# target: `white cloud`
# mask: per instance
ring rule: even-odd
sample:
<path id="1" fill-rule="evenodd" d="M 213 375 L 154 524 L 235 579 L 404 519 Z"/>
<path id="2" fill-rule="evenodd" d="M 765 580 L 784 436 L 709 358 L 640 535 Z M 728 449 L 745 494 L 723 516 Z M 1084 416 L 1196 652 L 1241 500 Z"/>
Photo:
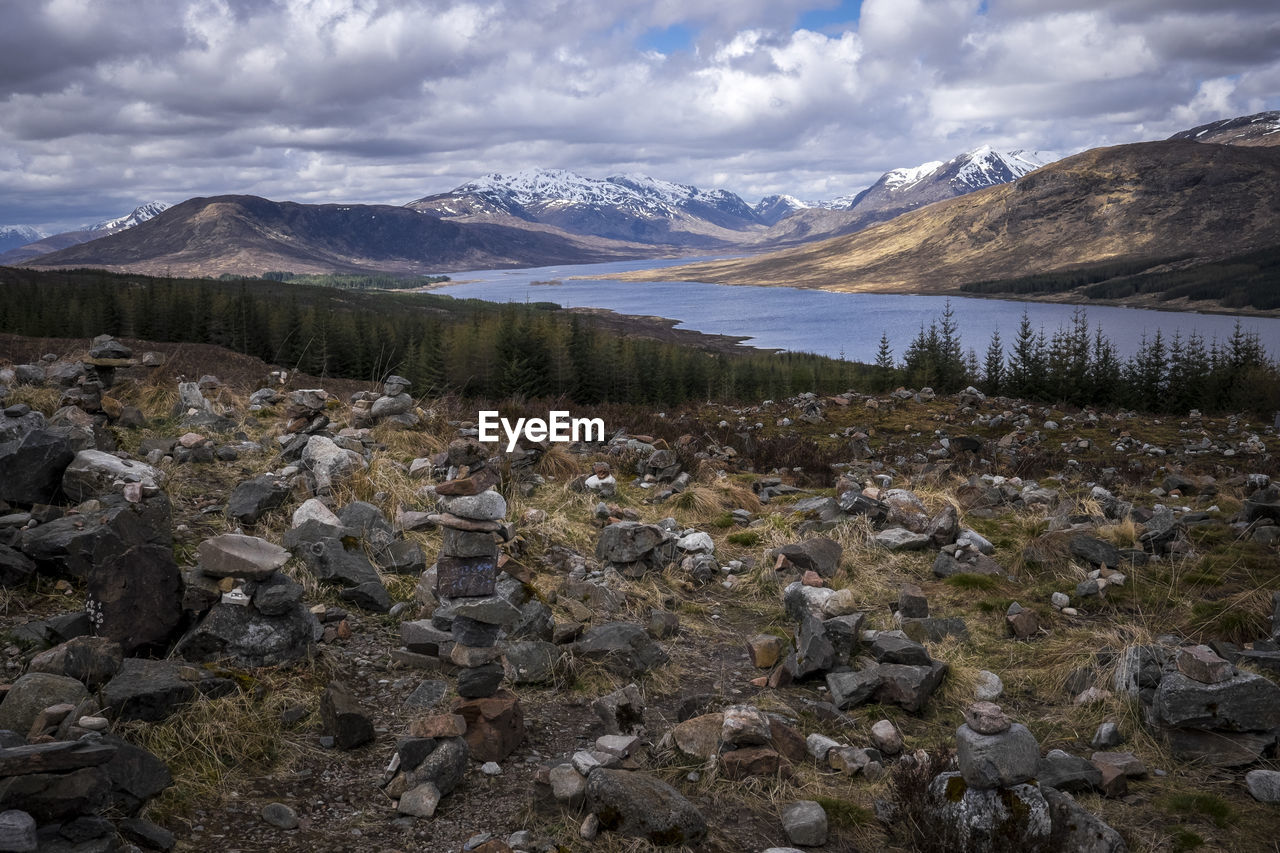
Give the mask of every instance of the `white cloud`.
<path id="1" fill-rule="evenodd" d="M 1271 0 L 988 0 L 864 0 L 856 31 L 818 32 L 795 28 L 800 12 L 837 6 L 836 0 L 649 0 L 625 5 L 593 0 L 152 0 L 110 5 L 79 0 L 33 0 L 8 6 L 0 44 L 0 222 L 87 221 L 122 212 L 141 200 L 246 191 L 279 198 L 400 203 L 449 188 L 483 172 L 539 165 L 574 169 L 593 175 L 629 170 L 706 186 L 720 185 L 750 197 L 779 191 L 810 198 L 855 192 L 888 168 L 941 159 L 983 143 L 1064 151 L 1160 136 L 1215 118 L 1280 107 L 1280 19 Z M 647 37 L 678 26 L 693 39 L 687 48 L 654 51 Z"/>

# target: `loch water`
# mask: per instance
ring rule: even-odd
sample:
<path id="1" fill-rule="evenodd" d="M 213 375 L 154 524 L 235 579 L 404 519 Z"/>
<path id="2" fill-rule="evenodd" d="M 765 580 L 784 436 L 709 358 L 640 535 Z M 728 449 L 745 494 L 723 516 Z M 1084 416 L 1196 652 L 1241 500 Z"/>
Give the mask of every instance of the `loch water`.
<path id="1" fill-rule="evenodd" d="M 844 293 L 798 288 L 715 284 L 681 281 L 632 282 L 593 278 L 600 275 L 688 263 L 699 259 L 683 258 L 671 260 L 639 260 L 599 264 L 449 273 L 456 283 L 431 289 L 433 293 L 498 302 L 553 302 L 565 307 L 602 308 L 625 314 L 659 316 L 680 321 L 678 327 L 710 333 L 744 337 L 750 346 L 808 352 L 866 362 L 874 361 L 882 332 L 887 335 L 898 360 L 922 327 L 940 318 L 949 298 L 964 348 L 975 350 L 981 359 L 994 331 L 999 331 L 1007 353 L 1025 311 L 1034 328 L 1043 328 L 1047 336 L 1070 323 L 1077 305 L 934 295 Z M 1095 305 L 1085 307 L 1091 331 L 1099 326 L 1123 357 L 1136 352 L 1142 338 L 1160 329 L 1167 340 L 1175 332 L 1198 332 L 1207 342 L 1230 338 L 1238 321 L 1244 330 L 1256 332 L 1272 358 L 1280 357 L 1280 318 L 1164 311 Z"/>

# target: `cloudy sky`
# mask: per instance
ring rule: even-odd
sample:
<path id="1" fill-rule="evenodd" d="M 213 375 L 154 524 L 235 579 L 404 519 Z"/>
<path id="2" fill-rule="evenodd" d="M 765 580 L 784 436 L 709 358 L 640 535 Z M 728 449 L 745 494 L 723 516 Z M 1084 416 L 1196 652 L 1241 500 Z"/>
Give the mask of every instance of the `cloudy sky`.
<path id="1" fill-rule="evenodd" d="M 1274 0 L 632 0 L 0 0 L 0 223 L 65 227 L 125 213 L 141 201 L 246 192 L 291 201 L 404 203 L 483 174 L 537 166 L 564 168 L 599 177 L 624 170 L 736 192 L 751 201 L 776 191 L 818 199 L 856 191 L 890 168 L 943 159 L 981 144 L 1072 153 L 1096 145 L 1154 139 L 1214 119 L 1280 108 L 1280 14 Z"/>

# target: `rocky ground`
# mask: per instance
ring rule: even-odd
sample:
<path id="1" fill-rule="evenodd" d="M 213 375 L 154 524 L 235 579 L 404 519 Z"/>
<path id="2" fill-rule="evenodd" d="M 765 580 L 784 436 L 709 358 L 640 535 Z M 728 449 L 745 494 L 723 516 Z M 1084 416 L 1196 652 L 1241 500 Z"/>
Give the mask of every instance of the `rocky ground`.
<path id="1" fill-rule="evenodd" d="M 1062 411 L 974 393 L 845 394 L 663 412 L 604 406 L 604 443 L 499 449 L 474 442 L 475 403 L 418 398 L 394 376 L 376 386 L 292 376 L 219 350 L 103 340 L 55 343 L 6 338 L 0 351 L 0 629 L 6 630 L 0 752 L 0 849 L 369 850 L 850 850 L 1273 850 L 1280 822 L 1276 743 L 1280 727 L 1280 499 L 1274 430 L 1248 415 L 1157 419 L 1126 412 Z M 543 413 L 509 403 L 506 416 Z"/>

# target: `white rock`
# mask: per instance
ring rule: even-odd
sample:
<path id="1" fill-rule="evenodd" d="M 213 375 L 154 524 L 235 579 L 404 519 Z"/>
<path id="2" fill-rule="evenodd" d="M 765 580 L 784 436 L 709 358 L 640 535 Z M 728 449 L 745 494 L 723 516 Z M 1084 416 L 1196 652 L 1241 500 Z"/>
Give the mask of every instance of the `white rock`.
<path id="1" fill-rule="evenodd" d="M 708 533 L 701 531 L 696 531 L 678 539 L 676 545 L 679 550 L 691 553 L 699 553 L 714 554 L 715 546 L 713 539 Z"/>
<path id="2" fill-rule="evenodd" d="M 984 670 L 978 673 L 978 682 L 975 688 L 975 699 L 982 701 L 992 701 L 1002 695 L 1004 686 L 999 676 L 992 672 Z"/>
<path id="3" fill-rule="evenodd" d="M 338 517 L 323 502 L 316 498 L 310 498 L 300 505 L 293 514 L 291 524 L 295 528 L 300 527 L 308 521 L 315 520 L 331 526 L 339 527 L 343 525 Z"/>

